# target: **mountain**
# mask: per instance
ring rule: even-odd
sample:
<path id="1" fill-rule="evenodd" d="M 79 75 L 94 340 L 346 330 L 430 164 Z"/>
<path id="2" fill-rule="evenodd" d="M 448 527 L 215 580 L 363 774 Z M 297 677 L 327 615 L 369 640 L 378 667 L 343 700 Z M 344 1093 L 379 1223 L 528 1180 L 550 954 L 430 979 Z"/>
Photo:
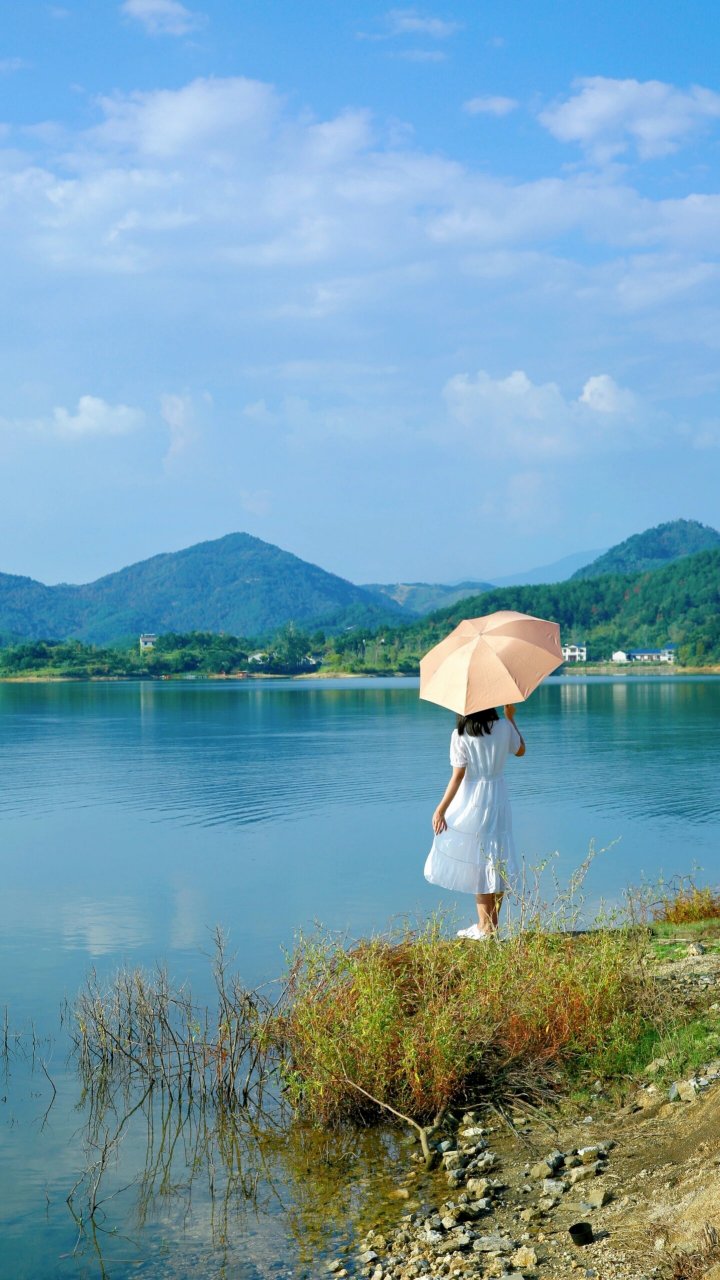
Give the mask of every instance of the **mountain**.
<path id="1" fill-rule="evenodd" d="M 602 555 L 573 574 L 573 579 L 593 578 L 608 573 L 637 573 L 662 568 L 679 559 L 706 550 L 720 549 L 720 533 L 710 527 L 693 520 L 678 519 L 657 526 L 635 535 L 612 547 Z"/>
<path id="2" fill-rule="evenodd" d="M 596 558 L 604 554 L 605 548 L 588 551 L 574 553 L 549 564 L 541 566 L 516 574 L 494 579 L 494 585 L 500 587 L 565 581 Z"/>
<path id="3" fill-rule="evenodd" d="M 368 591 L 257 538 L 244 533 L 235 533 L 176 552 L 160 554 L 82 586 L 63 584 L 50 587 L 29 578 L 0 574 L 0 635 L 7 638 L 46 639 L 74 638 L 107 645 L 134 637 L 141 632 L 210 631 L 257 637 L 272 633 L 289 621 L 311 628 L 337 629 L 352 626 L 379 626 L 403 616 L 400 606 L 390 599 L 380 600 Z"/>
<path id="4" fill-rule="evenodd" d="M 459 600 L 491 588 L 492 584 L 478 581 L 465 581 L 453 584 L 403 583 L 389 584 L 363 584 L 363 589 L 378 597 L 391 600 L 401 607 L 405 614 L 416 617 L 424 615 L 438 609 L 450 606 Z"/>
<path id="5" fill-rule="evenodd" d="M 416 670 L 420 655 L 445 636 L 463 617 L 481 615 L 500 610 L 516 610 L 558 622 L 563 642 L 587 643 L 591 662 L 609 658 L 615 649 L 658 648 L 670 643 L 676 644 L 681 663 L 720 662 L 720 549 L 689 555 L 661 569 L 628 575 L 608 574 L 589 579 L 570 578 L 566 582 L 497 588 L 395 629 L 382 630 L 382 649 L 369 643 L 364 651 L 390 668 Z M 332 642 L 336 651 L 351 652 L 353 643 L 351 636 L 341 636 Z"/>
<path id="6" fill-rule="evenodd" d="M 377 596 L 387 598 L 397 603 L 408 616 L 421 617 L 439 609 L 450 607 L 458 601 L 496 587 L 564 581 L 573 575 L 575 571 L 603 553 L 596 549 L 591 551 L 574 553 L 555 562 L 516 574 L 497 579 L 493 582 L 470 580 L 449 584 L 431 584 L 419 582 L 386 584 L 363 584 L 363 589 Z"/>

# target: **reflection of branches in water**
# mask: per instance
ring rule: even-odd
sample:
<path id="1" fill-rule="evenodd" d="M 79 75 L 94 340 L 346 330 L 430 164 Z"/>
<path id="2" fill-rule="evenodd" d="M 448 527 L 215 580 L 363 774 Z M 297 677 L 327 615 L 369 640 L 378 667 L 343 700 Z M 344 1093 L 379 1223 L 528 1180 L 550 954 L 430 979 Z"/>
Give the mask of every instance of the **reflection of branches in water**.
<path id="1" fill-rule="evenodd" d="M 73 1009 L 72 1033 L 82 1086 L 86 1165 L 67 1199 L 78 1230 L 76 1250 L 92 1249 L 103 1267 L 103 1245 L 113 1231 L 107 1204 L 133 1188 L 133 1210 L 121 1214 L 129 1232 L 144 1230 L 165 1217 L 171 1207 L 182 1216 L 187 1239 L 205 1214 L 218 1266 L 230 1265 L 239 1239 L 238 1222 L 245 1209 L 281 1211 L 285 1228 L 307 1262 L 314 1262 L 330 1236 L 346 1236 L 361 1212 L 365 1196 L 357 1170 L 367 1172 L 368 1162 L 387 1169 L 388 1144 L 381 1134 L 334 1133 L 292 1123 L 282 1104 L 281 1053 L 274 1032 L 278 1006 L 228 975 L 222 936 L 217 936 L 214 969 L 217 997 L 216 1014 L 195 1004 L 188 989 L 172 987 L 165 972 L 121 971 L 104 987 L 93 972 Z M 133 1164 L 132 1153 L 139 1157 L 124 1179 L 119 1168 Z M 283 1203 L 284 1186 L 290 1187 L 290 1205 Z"/>
<path id="2" fill-rule="evenodd" d="M 270 1080 L 277 1078 L 278 1063 L 271 1019 L 276 1008 L 260 992 L 246 990 L 238 978 L 228 975 L 223 935 L 217 931 L 214 971 L 217 999 L 216 1017 L 195 1004 L 187 987 L 172 988 L 164 968 L 149 976 L 140 970 L 121 970 L 108 986 L 103 987 L 92 972 L 75 1006 L 73 1037 L 83 1080 L 92 1100 L 101 1099 L 118 1079 L 135 1086 L 144 1083 L 163 1091 L 169 1099 L 213 1100 L 262 1111 L 265 1090 Z"/>
<path id="3" fill-rule="evenodd" d="M 86 1110 L 85 1143 L 87 1164 L 67 1199 L 82 1240 L 90 1238 L 96 1251 L 105 1220 L 103 1206 L 110 1197 L 101 1190 L 111 1167 L 118 1166 L 120 1145 L 132 1122 L 133 1144 L 145 1149 L 141 1167 L 128 1185 L 112 1192 L 112 1198 L 132 1186 L 137 1187 L 134 1217 L 139 1229 L 163 1213 L 171 1202 L 182 1204 L 186 1224 L 191 1216 L 194 1189 L 202 1177 L 203 1199 L 208 1205 L 213 1245 L 223 1251 L 229 1247 L 231 1214 L 249 1203 L 257 1207 L 259 1194 L 276 1195 L 261 1138 L 280 1122 L 280 1102 L 269 1086 L 279 1083 L 279 1060 L 269 1025 L 276 1008 L 260 993 L 247 991 L 237 978 L 229 976 L 222 935 L 217 932 L 214 968 L 217 1002 L 216 1016 L 195 1004 L 188 989 L 172 987 L 164 969 L 148 975 L 139 970 L 120 971 L 109 985 L 102 986 L 93 972 L 75 1005 L 72 1035 L 83 1088 L 81 1104 Z"/>

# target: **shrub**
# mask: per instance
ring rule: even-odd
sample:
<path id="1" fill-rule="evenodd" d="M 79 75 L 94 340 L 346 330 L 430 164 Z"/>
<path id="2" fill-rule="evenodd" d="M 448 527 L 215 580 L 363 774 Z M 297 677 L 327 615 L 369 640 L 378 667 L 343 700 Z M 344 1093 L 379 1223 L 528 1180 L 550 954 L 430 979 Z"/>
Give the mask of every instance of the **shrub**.
<path id="1" fill-rule="evenodd" d="M 536 1098 L 585 1067 L 597 1071 L 616 1045 L 643 1035 L 652 1001 L 641 958 L 645 942 L 638 932 L 604 929 L 585 934 L 551 933 L 538 928 L 519 932 L 503 943 L 476 944 L 445 940 L 438 917 L 415 930 L 404 928 L 394 936 L 371 938 L 346 951 L 340 940 L 320 933 L 300 939 L 288 975 L 285 1006 L 278 1021 L 288 1087 L 294 1104 L 320 1122 L 378 1119 L 380 1103 L 423 1124 L 449 1106 L 484 1099 L 497 1102 L 510 1097 Z"/>
<path id="2" fill-rule="evenodd" d="M 653 908 L 653 918 L 656 923 L 680 925 L 720 918 L 720 891 L 709 887 L 699 888 L 690 877 L 684 877 L 670 882 Z"/>

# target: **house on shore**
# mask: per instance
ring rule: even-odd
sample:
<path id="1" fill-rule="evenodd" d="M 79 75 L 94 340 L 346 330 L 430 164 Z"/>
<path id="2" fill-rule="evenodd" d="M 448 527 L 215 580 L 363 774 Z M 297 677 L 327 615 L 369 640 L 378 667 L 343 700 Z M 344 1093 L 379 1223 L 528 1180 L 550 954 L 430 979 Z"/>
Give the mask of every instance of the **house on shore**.
<path id="1" fill-rule="evenodd" d="M 561 646 L 562 657 L 565 662 L 587 662 L 587 646 L 583 644 L 582 645 L 574 644 L 566 644 Z"/>
<path id="2" fill-rule="evenodd" d="M 157 635 L 153 633 L 142 633 L 139 638 L 139 647 L 141 653 L 153 649 L 157 641 Z"/>
<path id="3" fill-rule="evenodd" d="M 661 649 L 644 649 L 632 651 L 626 651 L 618 650 L 612 654 L 612 662 L 618 664 L 633 662 L 652 664 L 658 663 L 675 664 L 676 646 L 671 644 Z"/>
<path id="4" fill-rule="evenodd" d="M 628 659 L 633 662 L 652 663 L 661 663 L 674 664 L 675 660 L 676 645 L 668 645 L 661 649 L 648 649 L 632 651 L 628 652 Z"/>

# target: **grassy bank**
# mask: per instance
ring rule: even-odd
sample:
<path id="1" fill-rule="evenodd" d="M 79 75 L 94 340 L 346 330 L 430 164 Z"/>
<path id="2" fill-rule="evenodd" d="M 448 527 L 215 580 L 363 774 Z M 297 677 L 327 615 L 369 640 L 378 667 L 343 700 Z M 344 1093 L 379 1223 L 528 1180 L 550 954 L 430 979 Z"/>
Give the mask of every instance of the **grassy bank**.
<path id="1" fill-rule="evenodd" d="M 672 954 L 667 948 L 704 936 L 720 946 L 720 895 L 684 880 L 662 889 L 649 909 L 644 895 L 642 921 L 634 920 L 579 932 L 534 920 L 501 942 L 475 943 L 448 938 L 441 919 L 346 946 L 343 940 L 319 931 L 298 941 L 276 1000 L 247 991 L 229 972 L 221 947 L 215 969 L 218 990 L 218 1014 L 197 1010 L 187 992 L 174 992 L 166 977 L 123 973 L 104 991 L 94 981 L 76 1007 L 79 1055 L 89 1079 L 124 1071 L 139 1084 L 246 1105 L 250 1096 L 276 1086 L 296 1113 L 324 1125 L 373 1122 L 394 1115 L 424 1127 L 447 1110 L 470 1105 L 511 1105 L 521 1099 L 539 1105 L 600 1080 L 609 1089 L 641 1073 L 651 1060 L 663 1056 L 669 1070 L 678 1071 L 701 1060 L 716 1023 L 697 1002 L 669 999 L 653 977 L 658 963 Z"/>

